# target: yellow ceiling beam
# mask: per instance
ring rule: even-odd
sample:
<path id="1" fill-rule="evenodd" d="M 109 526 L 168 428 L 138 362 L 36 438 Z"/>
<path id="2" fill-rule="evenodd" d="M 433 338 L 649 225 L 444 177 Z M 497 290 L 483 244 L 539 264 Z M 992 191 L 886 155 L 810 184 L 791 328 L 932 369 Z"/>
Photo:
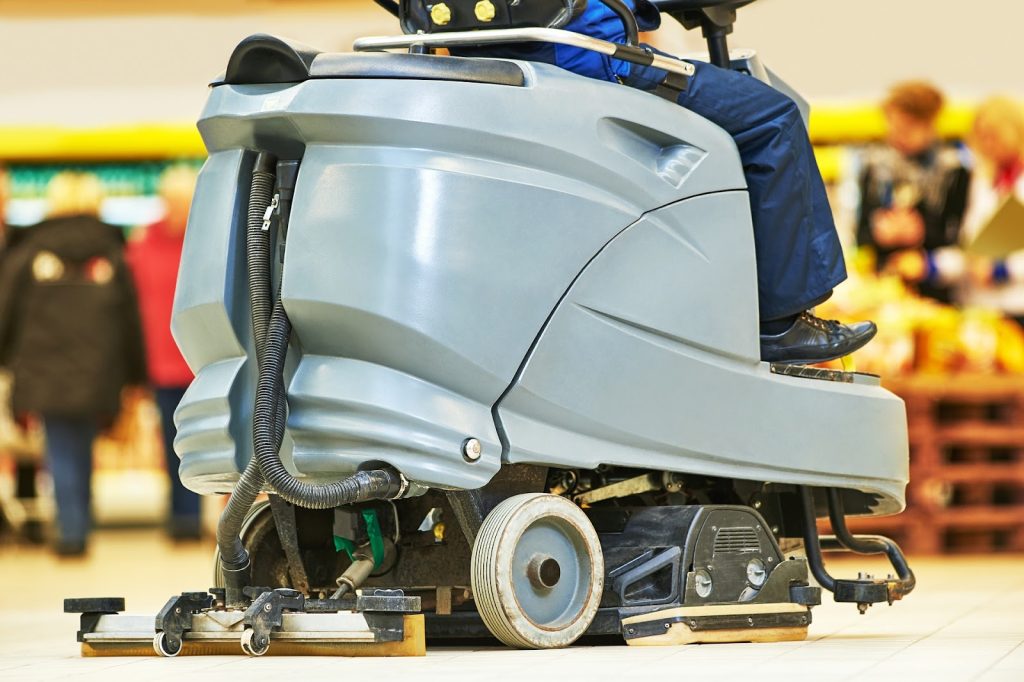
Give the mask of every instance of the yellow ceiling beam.
<path id="1" fill-rule="evenodd" d="M 154 123 L 96 128 L 69 128 L 53 126 L 0 126 L 0 162 L 103 161 L 136 160 L 153 160 L 204 156 L 205 150 L 193 123 Z M 811 140 L 819 146 L 865 143 L 881 139 L 885 131 L 884 116 L 876 105 L 848 104 L 844 105 L 820 105 L 813 108 L 810 127 Z M 961 138 L 968 132 L 974 108 L 964 103 L 948 106 L 938 122 L 943 137 Z"/>

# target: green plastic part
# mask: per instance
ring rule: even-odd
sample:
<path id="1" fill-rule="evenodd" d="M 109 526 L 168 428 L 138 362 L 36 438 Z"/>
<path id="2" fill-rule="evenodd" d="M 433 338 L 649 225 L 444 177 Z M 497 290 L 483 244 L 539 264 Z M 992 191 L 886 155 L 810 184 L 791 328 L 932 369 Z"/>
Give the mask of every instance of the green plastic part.
<path id="1" fill-rule="evenodd" d="M 383 563 L 385 551 L 384 540 L 378 517 L 376 511 L 372 509 L 366 509 L 362 511 L 362 516 L 365 523 L 375 570 Z M 345 551 L 351 561 L 355 561 L 355 553 L 357 546 L 353 540 L 335 535 L 333 539 L 336 552 Z"/>

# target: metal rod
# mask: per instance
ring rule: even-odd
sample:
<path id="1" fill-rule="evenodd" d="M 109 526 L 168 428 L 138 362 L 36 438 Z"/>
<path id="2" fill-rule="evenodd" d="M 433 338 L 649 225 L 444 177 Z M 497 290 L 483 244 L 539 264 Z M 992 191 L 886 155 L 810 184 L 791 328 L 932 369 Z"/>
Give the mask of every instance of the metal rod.
<path id="1" fill-rule="evenodd" d="M 482 31 L 463 31 L 446 33 L 364 37 L 356 40 L 353 46 L 355 51 L 380 51 L 390 49 L 406 49 L 417 44 L 432 48 L 532 42 L 542 42 L 566 45 L 596 52 L 634 63 L 649 65 L 669 72 L 691 77 L 695 72 L 694 66 L 686 62 L 628 46 L 597 39 L 577 33 L 558 29 L 538 28 L 522 28 L 518 29 L 498 29 Z"/>
<path id="2" fill-rule="evenodd" d="M 896 571 L 899 580 L 886 580 L 890 603 L 910 593 L 916 587 L 916 578 L 897 544 L 890 539 L 879 536 L 855 536 L 850 532 L 846 523 L 844 507 L 840 491 L 834 488 L 827 489 L 829 515 L 834 536 L 818 538 L 815 505 L 811 488 L 799 485 L 804 524 L 804 540 L 807 559 L 811 572 L 822 587 L 835 593 L 837 580 L 830 575 L 824 565 L 822 550 L 844 550 L 862 554 L 885 554 Z"/>
<path id="3" fill-rule="evenodd" d="M 835 592 L 835 580 L 827 571 L 824 566 L 824 562 L 821 552 L 821 546 L 817 531 L 817 520 L 813 495 L 810 487 L 800 485 L 798 488 L 802 503 L 804 540 L 806 557 L 812 573 L 819 585 L 830 592 Z"/>
<path id="4" fill-rule="evenodd" d="M 840 544 L 848 550 L 861 554 L 885 554 L 888 558 L 900 579 L 899 590 L 901 596 L 910 593 L 916 585 L 916 578 L 909 566 L 904 555 L 896 543 L 885 537 L 872 535 L 856 536 L 850 532 L 846 523 L 844 506 L 840 492 L 835 488 L 828 488 L 827 493 L 828 497 L 829 515 L 833 533 Z"/>

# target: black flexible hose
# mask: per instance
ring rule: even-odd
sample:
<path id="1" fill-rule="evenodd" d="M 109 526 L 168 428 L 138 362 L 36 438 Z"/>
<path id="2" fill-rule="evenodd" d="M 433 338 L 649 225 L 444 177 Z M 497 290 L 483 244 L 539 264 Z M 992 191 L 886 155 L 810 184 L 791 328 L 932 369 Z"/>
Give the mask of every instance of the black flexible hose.
<path id="1" fill-rule="evenodd" d="M 276 177 L 276 159 L 268 153 L 262 151 L 255 161 L 247 215 L 246 249 L 251 321 L 258 372 L 262 370 L 265 361 L 266 339 L 273 303 L 271 284 L 270 229 L 264 229 L 264 217 L 273 200 Z M 287 410 L 282 386 L 273 414 L 274 432 L 284 433 Z"/>
<path id="2" fill-rule="evenodd" d="M 260 153 L 254 164 L 247 213 L 246 236 L 247 270 L 250 295 L 250 311 L 258 366 L 261 365 L 271 307 L 269 256 L 269 235 L 262 227 L 263 217 L 272 200 L 274 185 L 274 158 L 268 154 Z M 255 459 L 250 457 L 219 519 L 217 537 L 221 566 L 226 582 L 230 582 L 232 573 L 241 573 L 237 579 L 244 581 L 249 565 L 249 556 L 240 538 L 240 533 L 245 517 L 263 488 L 264 478 Z M 275 421 L 279 418 L 283 422 L 283 417 L 275 414 Z"/>
<path id="3" fill-rule="evenodd" d="M 275 160 L 270 154 L 260 153 L 257 157 L 253 170 L 247 216 L 246 248 L 247 262 L 247 272 L 254 344 L 258 366 L 262 366 L 268 325 L 272 308 L 270 263 L 269 252 L 269 230 L 262 230 L 264 215 L 272 202 L 275 182 Z"/>
<path id="4" fill-rule="evenodd" d="M 283 371 L 292 326 L 279 297 L 271 315 L 263 366 L 261 370 L 256 392 L 253 426 L 254 455 L 268 483 L 282 498 L 295 505 L 315 509 L 325 509 L 375 499 L 391 499 L 401 496 L 407 484 L 398 472 L 389 468 L 360 471 L 345 479 L 327 484 L 312 484 L 301 481 L 292 476 L 283 465 L 279 453 L 283 431 L 276 428 L 272 417 L 283 390 Z"/>
<path id="5" fill-rule="evenodd" d="M 601 0 L 611 11 L 617 15 L 622 23 L 624 29 L 627 45 L 634 47 L 639 46 L 639 31 L 636 19 L 632 11 L 626 3 L 621 0 Z"/>
<path id="6" fill-rule="evenodd" d="M 404 490 L 405 482 L 397 472 L 389 469 L 361 472 L 345 480 L 324 486 L 308 485 L 292 477 L 282 465 L 279 454 L 285 431 L 287 410 L 283 371 L 290 333 L 290 323 L 279 300 L 272 314 L 276 322 L 274 334 L 270 334 L 272 313 L 270 234 L 264 227 L 264 217 L 273 200 L 276 160 L 269 153 L 260 153 L 254 163 L 247 214 L 246 241 L 247 278 L 249 287 L 250 310 L 258 374 L 257 393 L 253 419 L 253 444 L 256 452 L 244 469 L 219 520 L 217 537 L 229 605 L 236 605 L 244 599 L 242 588 L 251 582 L 250 558 L 239 535 L 245 517 L 266 483 L 289 502 L 303 507 L 326 508 L 372 499 L 397 497 Z"/>
<path id="7" fill-rule="evenodd" d="M 217 541 L 220 554 L 221 567 L 226 571 L 239 571 L 249 565 L 249 556 L 240 538 L 240 531 L 246 515 L 263 487 L 264 479 L 257 465 L 251 462 L 246 466 L 237 482 L 219 519 L 217 530 Z"/>

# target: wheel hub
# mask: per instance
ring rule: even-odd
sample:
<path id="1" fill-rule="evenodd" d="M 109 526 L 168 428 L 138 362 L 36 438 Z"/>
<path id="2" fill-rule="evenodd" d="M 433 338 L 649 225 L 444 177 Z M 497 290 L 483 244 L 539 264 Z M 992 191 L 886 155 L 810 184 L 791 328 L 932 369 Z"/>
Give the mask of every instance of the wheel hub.
<path id="1" fill-rule="evenodd" d="M 531 584 L 538 589 L 551 589 L 557 585 L 561 576 L 561 568 L 557 560 L 550 556 L 536 555 L 531 560 L 527 568 L 527 576 Z"/>

